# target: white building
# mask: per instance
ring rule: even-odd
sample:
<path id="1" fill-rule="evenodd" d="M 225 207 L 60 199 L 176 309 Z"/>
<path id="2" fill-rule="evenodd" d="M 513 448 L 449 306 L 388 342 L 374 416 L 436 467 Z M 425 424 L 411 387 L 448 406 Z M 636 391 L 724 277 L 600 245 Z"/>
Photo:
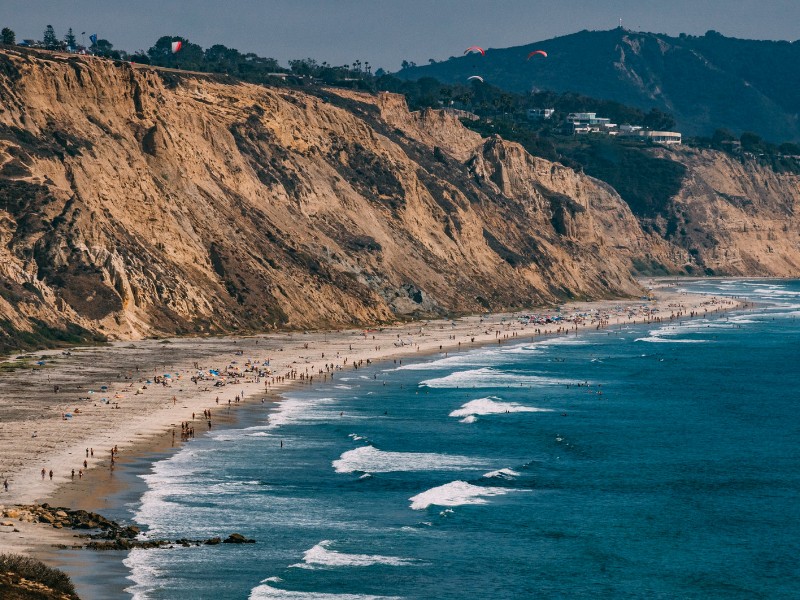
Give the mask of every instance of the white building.
<path id="1" fill-rule="evenodd" d="M 609 118 L 597 117 L 596 113 L 584 112 L 578 113 L 570 113 L 567 118 L 567 122 L 571 123 L 577 126 L 586 126 L 603 128 L 608 129 L 617 127 L 615 123 L 611 123 Z"/>
<path id="2" fill-rule="evenodd" d="M 677 145 L 682 143 L 682 138 L 681 133 L 665 131 L 638 131 L 639 136 L 646 138 L 655 143 L 670 145 Z"/>
<path id="3" fill-rule="evenodd" d="M 551 118 L 555 111 L 555 109 L 551 108 L 535 108 L 527 110 L 527 120 L 546 120 Z"/>

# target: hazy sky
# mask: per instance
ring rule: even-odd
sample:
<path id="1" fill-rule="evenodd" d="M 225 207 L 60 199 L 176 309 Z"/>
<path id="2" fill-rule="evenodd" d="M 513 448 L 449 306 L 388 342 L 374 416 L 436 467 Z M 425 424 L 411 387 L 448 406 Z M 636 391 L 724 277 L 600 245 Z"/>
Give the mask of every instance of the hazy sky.
<path id="1" fill-rule="evenodd" d="M 672 34 L 701 34 L 712 28 L 730 37 L 794 40 L 800 38 L 800 0 L 363 0 L 0 0 L 0 27 L 10 26 L 19 38 L 41 39 L 46 24 L 52 24 L 61 38 L 69 26 L 77 33 L 95 33 L 113 43 L 116 48 L 132 51 L 149 48 L 161 35 L 181 35 L 205 48 L 216 43 L 275 58 L 285 65 L 289 59 L 308 57 L 338 65 L 360 60 L 394 71 L 403 59 L 425 64 L 430 57 L 439 60 L 458 55 L 470 44 L 499 48 L 535 42 L 585 29 L 611 29 L 621 17 L 626 28 Z"/>

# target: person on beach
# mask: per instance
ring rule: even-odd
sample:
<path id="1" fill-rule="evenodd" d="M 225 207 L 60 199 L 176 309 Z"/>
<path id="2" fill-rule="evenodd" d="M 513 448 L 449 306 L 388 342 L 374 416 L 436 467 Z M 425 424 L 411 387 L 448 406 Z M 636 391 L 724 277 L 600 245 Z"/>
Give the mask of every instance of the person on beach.
<path id="1" fill-rule="evenodd" d="M 53 472 L 52 468 L 49 472 L 49 478 L 52 482 L 53 476 Z"/>
<path id="2" fill-rule="evenodd" d="M 9 486 L 8 480 L 6 479 L 5 479 L 3 484 L 4 488 L 4 491 L 8 492 Z"/>
<path id="3" fill-rule="evenodd" d="M 41 472 L 41 476 L 42 480 L 44 480 L 46 475 L 46 469 L 44 468 L 42 468 Z"/>

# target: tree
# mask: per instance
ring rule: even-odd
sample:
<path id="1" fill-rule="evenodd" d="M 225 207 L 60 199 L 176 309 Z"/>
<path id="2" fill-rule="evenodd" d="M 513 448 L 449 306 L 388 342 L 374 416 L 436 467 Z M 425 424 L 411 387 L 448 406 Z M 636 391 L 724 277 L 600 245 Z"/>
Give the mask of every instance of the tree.
<path id="1" fill-rule="evenodd" d="M 15 38 L 15 32 L 9 28 L 5 26 L 0 33 L 0 41 L 4 44 L 9 45 L 13 45 L 16 43 Z"/>
<path id="2" fill-rule="evenodd" d="M 800 156 L 800 145 L 795 143 L 787 142 L 780 144 L 779 149 L 780 153 L 784 155 Z"/>
<path id="3" fill-rule="evenodd" d="M 204 51 L 199 45 L 189 42 L 189 40 L 179 36 L 162 36 L 147 52 L 152 64 L 156 65 L 188 70 L 204 70 Z M 172 52 L 172 42 L 181 42 L 181 49 L 175 53 Z"/>
<path id="4" fill-rule="evenodd" d="M 64 38 L 64 42 L 69 49 L 77 49 L 77 41 L 72 29 L 73 28 L 69 28 L 67 33 Z"/>
<path id="5" fill-rule="evenodd" d="M 675 125 L 675 119 L 670 115 L 663 112 L 656 108 L 652 108 L 650 112 L 645 116 L 643 124 L 646 127 L 653 130 L 671 130 Z"/>
<path id="6" fill-rule="evenodd" d="M 728 143 L 734 141 L 736 137 L 733 132 L 727 129 L 721 128 L 715 130 L 712 136 L 711 141 L 713 146 L 717 148 L 721 148 L 724 143 Z"/>
<path id="7" fill-rule="evenodd" d="M 119 51 L 113 49 L 113 45 L 107 39 L 98 39 L 97 42 L 90 46 L 90 50 L 94 55 L 109 58 L 118 59 L 122 57 Z"/>
<path id="8" fill-rule="evenodd" d="M 754 151 L 758 150 L 763 149 L 763 142 L 760 136 L 752 132 L 745 132 L 740 135 L 740 140 L 743 150 L 748 151 Z"/>
<path id="9" fill-rule="evenodd" d="M 47 25 L 44 33 L 43 42 L 43 46 L 47 49 L 51 50 L 55 50 L 60 47 L 60 43 L 55 33 L 54 29 L 52 25 Z"/>

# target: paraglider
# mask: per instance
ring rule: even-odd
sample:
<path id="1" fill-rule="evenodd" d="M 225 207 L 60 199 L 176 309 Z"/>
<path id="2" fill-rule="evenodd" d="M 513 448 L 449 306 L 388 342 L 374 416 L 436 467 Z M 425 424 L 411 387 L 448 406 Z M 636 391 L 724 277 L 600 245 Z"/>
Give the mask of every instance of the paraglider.
<path id="1" fill-rule="evenodd" d="M 546 58 L 548 56 L 546 52 L 542 50 L 535 50 L 531 52 L 528 55 L 526 60 L 530 60 L 534 55 L 541 55 Z"/>
<path id="2" fill-rule="evenodd" d="M 181 50 L 182 46 L 182 41 L 173 41 L 171 45 L 171 50 L 173 54 L 174 54 Z"/>
<path id="3" fill-rule="evenodd" d="M 480 76 L 474 75 L 467 78 L 468 81 L 472 80 L 476 80 L 482 82 L 480 83 L 484 83 L 484 81 L 482 77 Z"/>
<path id="4" fill-rule="evenodd" d="M 481 55 L 485 55 L 485 50 L 478 46 L 471 46 L 465 50 L 464 54 L 476 53 L 480 53 Z"/>

